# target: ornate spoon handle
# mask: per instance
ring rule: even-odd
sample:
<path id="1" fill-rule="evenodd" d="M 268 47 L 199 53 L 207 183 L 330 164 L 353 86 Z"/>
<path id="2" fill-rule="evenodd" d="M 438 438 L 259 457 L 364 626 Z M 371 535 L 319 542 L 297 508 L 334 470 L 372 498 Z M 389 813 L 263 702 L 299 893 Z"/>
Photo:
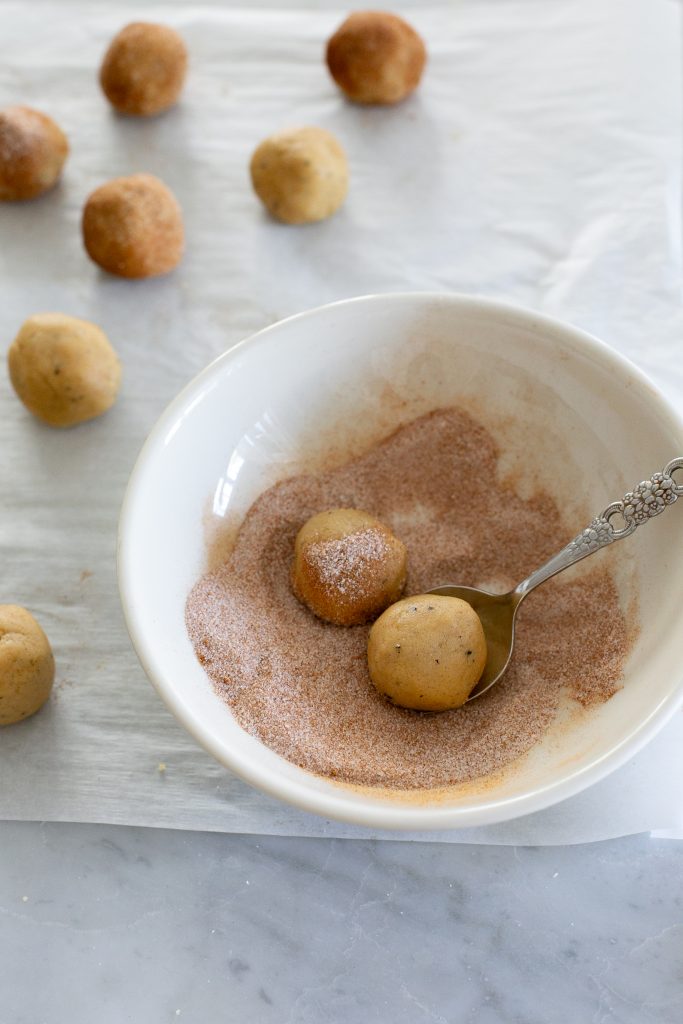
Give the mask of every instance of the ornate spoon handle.
<path id="1" fill-rule="evenodd" d="M 613 502 L 559 552 L 516 587 L 513 593 L 521 600 L 528 592 L 554 575 L 602 548 L 633 533 L 637 527 L 662 513 L 666 507 L 674 503 L 683 493 L 683 481 L 677 484 L 672 474 L 683 467 L 683 456 L 670 461 L 661 472 L 654 473 L 651 478 L 638 484 L 619 501 Z M 617 516 L 621 517 L 624 525 L 617 529 L 611 521 Z"/>

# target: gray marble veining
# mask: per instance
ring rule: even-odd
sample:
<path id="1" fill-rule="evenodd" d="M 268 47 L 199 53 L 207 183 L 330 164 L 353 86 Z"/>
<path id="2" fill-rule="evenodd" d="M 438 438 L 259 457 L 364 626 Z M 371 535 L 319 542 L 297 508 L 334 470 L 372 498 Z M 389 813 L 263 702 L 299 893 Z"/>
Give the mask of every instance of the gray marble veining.
<path id="1" fill-rule="evenodd" d="M 0 1024 L 164 1024 L 327 1024 L 422 1024 L 651 1024 L 675 1024 L 683 1017 L 683 844 L 640 837 L 570 848 L 503 848 L 390 842 L 270 838 L 113 827 L 6 823 L 0 826 Z"/>

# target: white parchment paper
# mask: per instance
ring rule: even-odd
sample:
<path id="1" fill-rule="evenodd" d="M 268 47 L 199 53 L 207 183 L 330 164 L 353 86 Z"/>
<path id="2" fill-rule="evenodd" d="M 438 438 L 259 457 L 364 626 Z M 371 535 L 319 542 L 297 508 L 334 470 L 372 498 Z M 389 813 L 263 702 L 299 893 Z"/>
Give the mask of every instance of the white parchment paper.
<path id="1" fill-rule="evenodd" d="M 378 835 L 298 813 L 254 791 L 218 766 L 176 724 L 148 685 L 128 642 L 118 602 L 114 563 L 116 521 L 125 483 L 139 447 L 162 408 L 191 376 L 234 341 L 281 317 L 337 298 L 376 291 L 451 289 L 510 299 L 568 319 L 598 334 L 640 364 L 675 402 L 683 401 L 681 266 L 681 90 L 680 9 L 670 0 L 464 0 L 456 4 L 407 11 L 428 42 L 430 63 L 420 92 L 397 109 L 361 109 L 345 103 L 327 76 L 321 57 L 324 41 L 343 16 L 338 10 L 264 10 L 155 4 L 134 8 L 135 18 L 164 21 L 179 27 L 191 48 L 191 75 L 181 106 L 155 121 L 122 119 L 110 112 L 96 85 L 96 68 L 109 38 L 133 13 L 128 5 L 1 3 L 0 103 L 26 102 L 52 114 L 70 135 L 72 151 L 61 187 L 37 202 L 0 207 L 0 351 L 3 356 L 22 320 L 34 311 L 59 310 L 101 323 L 124 360 L 125 378 L 119 403 L 104 419 L 65 433 L 42 428 L 15 400 L 4 372 L 0 373 L 0 601 L 25 604 L 35 612 L 52 639 L 59 667 L 53 700 L 36 718 L 0 732 L 0 817 L 91 821 L 300 835 Z M 584 794 L 545 812 L 496 827 L 405 837 L 500 843 L 573 843 L 646 830 L 683 836 L 683 719 L 681 714 L 628 766 Z M 160 175 L 176 192 L 185 212 L 188 251 L 180 270 L 162 280 L 132 283 L 102 275 L 84 256 L 78 221 L 86 194 L 109 177 L 143 170 Z M 353 184 L 345 208 L 318 227 L 287 228 L 269 221 L 250 192 L 246 165 L 256 142 L 276 128 L 299 123 L 321 124 L 339 135 L 349 154 Z"/>

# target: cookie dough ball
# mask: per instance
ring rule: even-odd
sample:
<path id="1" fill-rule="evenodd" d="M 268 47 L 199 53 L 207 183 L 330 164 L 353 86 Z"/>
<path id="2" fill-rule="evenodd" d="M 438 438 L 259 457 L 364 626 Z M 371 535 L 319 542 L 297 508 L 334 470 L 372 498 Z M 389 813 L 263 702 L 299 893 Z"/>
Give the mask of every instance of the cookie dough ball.
<path id="1" fill-rule="evenodd" d="M 100 71 L 100 84 L 108 100 L 117 111 L 130 115 L 147 116 L 159 114 L 175 104 L 181 92 L 187 72 L 188 56 L 184 41 L 176 31 L 169 27 L 159 24 L 136 22 L 126 26 L 113 39 L 105 55 Z"/>
<path id="2" fill-rule="evenodd" d="M 69 150 L 66 136 L 52 119 L 41 113 L 28 107 L 15 106 L 0 110 L 0 201 L 26 200 L 39 196 L 54 186 L 59 178 Z"/>
<path id="3" fill-rule="evenodd" d="M 55 669 L 54 660 L 48 639 L 35 618 L 25 609 L 16 605 L 0 605 L 0 726 L 12 724 L 30 716 L 39 710 L 49 697 L 53 682 Z"/>
<path id="4" fill-rule="evenodd" d="M 54 427 L 69 427 L 99 416 L 111 407 L 117 395 L 121 373 L 120 363 L 104 332 L 93 323 L 58 313 L 33 315 L 25 321 L 8 352 L 8 363 L 11 382 L 19 398 L 35 416 Z"/>
<path id="5" fill-rule="evenodd" d="M 441 711 L 458 707 L 465 702 L 480 678 L 485 666 L 487 654 L 485 635 L 480 619 L 468 603 L 458 598 L 427 594 L 404 599 L 389 607 L 371 627 L 368 644 L 368 665 L 371 679 L 377 689 L 394 703 L 403 707 L 426 711 Z"/>
<path id="6" fill-rule="evenodd" d="M 102 268 L 110 273 L 127 278 L 144 278 L 168 273 L 180 262 L 184 245 L 184 233 L 181 209 L 172 192 L 157 177 L 147 174 L 137 174 L 130 176 L 113 179 L 95 190 L 87 199 L 83 213 L 82 226 L 84 244 L 90 258 Z"/>
<path id="7" fill-rule="evenodd" d="M 250 170 L 253 188 L 272 216 L 285 223 L 297 224 L 321 221 L 335 213 L 345 199 L 348 189 L 348 167 L 344 150 L 332 134 L 318 127 L 304 127 L 280 132 L 265 139 L 255 150 L 251 159 Z"/>
<path id="8" fill-rule="evenodd" d="M 292 573 L 292 584 L 295 595 L 318 617 L 334 624 L 348 626 L 364 623 L 374 618 L 401 595 L 406 580 L 406 548 L 384 524 L 366 513 L 352 508 L 339 508 L 320 513 L 307 521 L 297 535 Z"/>
<path id="9" fill-rule="evenodd" d="M 366 11 L 351 14 L 328 41 L 326 53 L 327 64 L 332 77 L 349 99 L 361 104 L 394 104 L 406 98 L 418 85 L 426 62 L 426 50 L 423 40 L 408 23 L 396 15 L 384 12 Z"/>

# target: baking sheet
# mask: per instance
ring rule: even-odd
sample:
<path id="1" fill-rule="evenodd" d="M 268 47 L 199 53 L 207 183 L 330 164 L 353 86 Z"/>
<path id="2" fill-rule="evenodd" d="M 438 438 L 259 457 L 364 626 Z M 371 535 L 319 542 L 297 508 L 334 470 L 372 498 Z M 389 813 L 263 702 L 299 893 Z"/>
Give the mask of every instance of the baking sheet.
<path id="1" fill-rule="evenodd" d="M 165 405 L 186 381 L 232 342 L 290 313 L 353 294 L 411 289 L 458 290 L 512 300 L 570 320 L 602 337 L 639 364 L 675 402 L 683 401 L 680 198 L 681 180 L 680 8 L 668 0 L 464 0 L 459 4 L 406 11 L 427 40 L 431 61 L 420 93 L 395 110 L 359 109 L 342 101 L 321 64 L 322 45 L 344 13 L 333 9 L 291 11 L 162 5 L 134 8 L 136 18 L 176 24 L 191 47 L 191 74 L 181 106 L 159 119 L 136 122 L 111 113 L 96 86 L 96 68 L 109 38 L 133 13 L 127 5 L 0 3 L 3 44 L 0 103 L 24 102 L 51 113 L 71 137 L 72 152 L 61 187 L 37 202 L 0 208 L 0 345 L 3 355 L 23 319 L 34 311 L 59 310 L 101 323 L 125 362 L 121 400 L 106 418 L 65 434 L 42 427 L 15 400 L 4 372 L 0 378 L 0 601 L 26 604 L 51 636 L 59 665 L 54 698 L 36 718 L 0 732 L 0 817 L 88 821 L 314 836 L 382 835 L 301 814 L 258 793 L 215 764 L 176 724 L 150 688 L 129 645 L 118 602 L 114 561 L 117 516 L 128 474 L 146 434 Z M 593 789 L 548 811 L 499 826 L 397 838 L 532 844 L 581 842 L 647 830 L 683 837 L 683 718 L 680 714 L 632 763 Z M 87 192 L 111 176 L 145 170 L 159 175 L 173 188 L 185 211 L 188 253 L 179 271 L 162 280 L 130 283 L 101 274 L 83 255 L 78 224 Z M 297 122 L 319 124 L 338 134 L 349 154 L 353 186 L 344 209 L 328 223 L 289 229 L 268 221 L 250 192 L 247 169 L 250 152 L 263 135 Z"/>

